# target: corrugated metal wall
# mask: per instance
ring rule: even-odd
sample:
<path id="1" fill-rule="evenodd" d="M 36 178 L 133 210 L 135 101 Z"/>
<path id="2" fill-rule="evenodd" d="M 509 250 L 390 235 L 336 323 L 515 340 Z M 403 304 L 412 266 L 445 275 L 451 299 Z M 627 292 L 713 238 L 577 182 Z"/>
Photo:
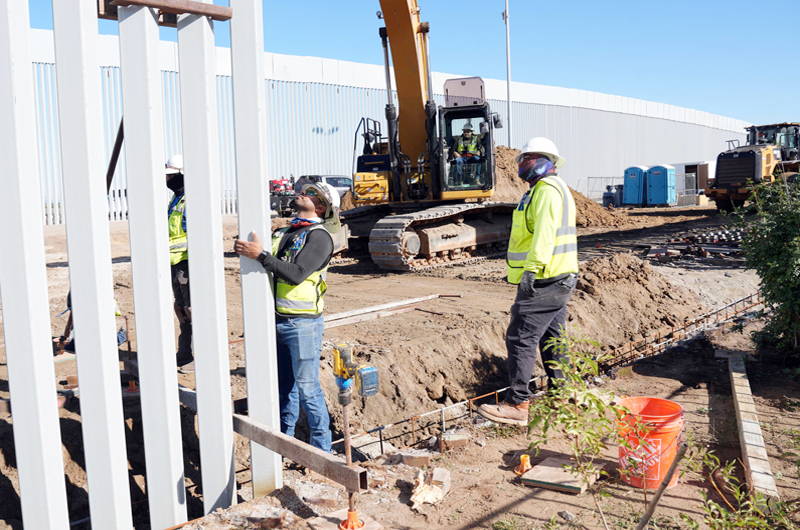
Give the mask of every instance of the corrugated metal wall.
<path id="1" fill-rule="evenodd" d="M 584 108 L 521 102 L 513 102 L 512 146 L 518 148 L 531 136 L 546 136 L 555 142 L 568 164 L 560 172 L 570 186 L 585 193 L 589 191 L 588 178 L 621 176 L 624 169 L 630 166 L 675 163 L 688 160 L 713 160 L 725 147 L 725 139 L 738 138 L 744 142 L 744 134 L 678 121 Z M 377 119 L 386 131 L 384 111 L 386 101 L 385 90 L 314 82 L 284 81 L 267 79 L 268 146 L 269 179 L 310 174 L 351 174 L 355 155 L 361 148 L 360 136 L 355 136 L 362 116 Z M 36 93 L 41 175 L 44 205 L 44 223 L 63 224 L 64 207 L 61 192 L 54 68 L 51 63 L 33 63 Z M 217 90 L 220 175 L 222 188 L 221 207 L 224 214 L 236 214 L 236 191 L 232 113 L 231 77 L 217 76 Z M 106 160 L 110 157 L 121 116 L 120 70 L 118 66 L 101 67 L 104 116 L 104 149 Z M 172 154 L 181 152 L 181 135 L 179 115 L 179 74 L 174 71 L 163 71 L 162 78 L 164 105 L 165 161 Z M 123 151 L 109 194 L 109 220 L 127 219 L 126 176 Z M 508 123 L 506 100 L 489 99 L 490 106 Z M 505 145 L 507 136 L 504 131 L 496 135 L 496 144 Z M 444 95 L 436 94 L 437 104 L 444 104 Z"/>

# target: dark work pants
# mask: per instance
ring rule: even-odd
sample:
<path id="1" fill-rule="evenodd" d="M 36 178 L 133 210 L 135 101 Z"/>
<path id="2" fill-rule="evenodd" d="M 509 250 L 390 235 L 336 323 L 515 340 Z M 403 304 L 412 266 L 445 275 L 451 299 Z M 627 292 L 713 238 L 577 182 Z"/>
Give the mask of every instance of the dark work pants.
<path id="1" fill-rule="evenodd" d="M 554 381 L 563 377 L 562 372 L 551 367 L 548 361 L 557 360 L 561 357 L 554 349 L 546 345 L 551 338 L 562 336 L 566 323 L 567 304 L 575 288 L 578 276 L 571 276 L 541 287 L 537 286 L 532 296 L 524 292 L 518 287 L 516 299 L 511 309 L 511 321 L 506 334 L 506 340 L 510 385 L 505 401 L 516 405 L 530 399 L 532 395 L 529 386 L 535 367 L 538 347 L 542 354 L 542 361 L 552 386 Z"/>
<path id="2" fill-rule="evenodd" d="M 184 309 L 184 315 L 191 315 L 185 310 L 191 307 L 188 264 L 188 260 L 185 260 L 171 266 L 172 289 L 176 305 Z M 183 323 L 180 323 L 180 332 L 178 340 L 178 348 L 177 355 L 185 360 L 192 357 L 192 326 L 190 318 L 185 318 Z"/>

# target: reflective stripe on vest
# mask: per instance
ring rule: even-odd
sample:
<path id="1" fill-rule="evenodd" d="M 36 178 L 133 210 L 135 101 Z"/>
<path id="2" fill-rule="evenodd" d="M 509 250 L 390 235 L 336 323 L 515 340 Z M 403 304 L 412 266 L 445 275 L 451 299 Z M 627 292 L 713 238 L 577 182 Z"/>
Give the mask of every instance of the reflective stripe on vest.
<path id="1" fill-rule="evenodd" d="M 577 272 L 577 232 L 574 222 L 574 203 L 571 199 L 571 194 L 565 184 L 558 178 L 546 177 L 540 180 L 543 184 L 552 186 L 558 189 L 563 199 L 561 221 L 560 225 L 556 230 L 556 238 L 555 245 L 552 251 L 550 263 L 542 270 L 537 272 L 537 279 L 543 279 L 557 276 L 566 273 Z M 524 270 L 524 265 L 531 251 L 533 232 L 529 229 L 528 209 L 532 200 L 536 187 L 534 187 L 523 197 L 513 215 L 512 229 L 507 256 L 508 282 L 519 284 Z"/>
<path id="2" fill-rule="evenodd" d="M 324 294 L 327 290 L 326 278 L 328 265 L 326 264 L 322 269 L 314 272 L 299 285 L 292 284 L 275 276 L 275 291 L 276 313 L 283 315 L 318 315 L 322 313 L 324 305 Z M 305 230 L 294 232 L 291 236 L 293 240 L 282 256 L 278 254 L 280 245 L 289 228 L 278 229 L 273 235 L 272 242 L 272 252 L 275 257 L 292 263 L 295 257 L 304 246 L 307 235 L 313 230 L 322 229 L 328 234 L 322 225 L 316 225 Z"/>
<path id="3" fill-rule="evenodd" d="M 183 228 L 183 222 L 185 210 L 185 194 L 173 206 L 171 203 L 171 208 L 169 212 L 168 222 L 170 250 L 170 264 L 175 265 L 187 259 L 188 259 L 188 246 L 187 235 Z"/>

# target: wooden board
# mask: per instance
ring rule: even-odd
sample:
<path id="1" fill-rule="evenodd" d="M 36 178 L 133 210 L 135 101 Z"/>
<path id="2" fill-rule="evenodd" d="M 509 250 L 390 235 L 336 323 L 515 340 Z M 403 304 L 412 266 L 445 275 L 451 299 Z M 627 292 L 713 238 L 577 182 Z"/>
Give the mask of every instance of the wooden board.
<path id="1" fill-rule="evenodd" d="M 769 459 L 752 395 L 742 354 L 737 355 L 732 351 L 728 358 L 731 381 L 743 460 L 746 472 L 747 481 L 751 492 L 760 492 L 769 502 L 779 500 L 779 495 L 773 474 L 770 467 Z"/>
<path id="2" fill-rule="evenodd" d="M 569 457 L 563 456 L 564 457 L 549 457 L 537 465 L 520 477 L 521 481 L 527 485 L 544 488 L 567 493 L 580 494 L 584 492 L 587 488 L 587 484 L 581 479 L 573 475 L 562 466 L 569 465 L 573 463 Z M 590 483 L 594 483 L 596 477 L 592 477 Z"/>

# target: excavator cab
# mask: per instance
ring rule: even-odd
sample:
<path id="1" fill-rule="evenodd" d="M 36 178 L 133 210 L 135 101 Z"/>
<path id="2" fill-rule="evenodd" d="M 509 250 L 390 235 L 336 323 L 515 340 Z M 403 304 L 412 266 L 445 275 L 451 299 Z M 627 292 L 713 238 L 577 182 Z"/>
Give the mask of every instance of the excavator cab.
<path id="1" fill-rule="evenodd" d="M 453 107 L 440 107 L 439 150 L 440 169 L 439 173 L 442 177 L 441 189 L 443 194 L 448 193 L 481 190 L 491 190 L 493 186 L 493 161 L 492 122 L 488 104 Z M 462 140 L 462 145 L 467 144 L 466 152 L 456 153 L 456 148 L 467 124 L 471 125 L 472 132 L 469 140 Z"/>

